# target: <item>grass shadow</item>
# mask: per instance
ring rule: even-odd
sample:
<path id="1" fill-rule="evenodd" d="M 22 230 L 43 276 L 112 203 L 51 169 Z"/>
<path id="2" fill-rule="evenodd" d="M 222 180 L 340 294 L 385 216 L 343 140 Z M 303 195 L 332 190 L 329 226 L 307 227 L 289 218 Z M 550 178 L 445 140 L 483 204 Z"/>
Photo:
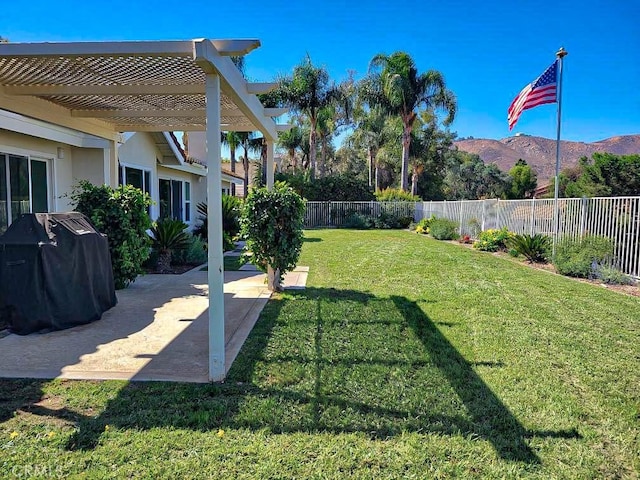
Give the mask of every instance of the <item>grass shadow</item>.
<path id="1" fill-rule="evenodd" d="M 225 382 L 214 384 L 192 384 L 157 382 L 130 382 L 123 387 L 97 416 L 80 412 L 66 412 L 65 417 L 72 418 L 78 427 L 65 446 L 70 450 L 91 450 L 98 444 L 107 424 L 113 428 L 142 430 L 166 427 L 199 431 L 222 429 L 244 429 L 276 433 L 301 432 L 364 433 L 372 438 L 382 439 L 408 432 L 432 432 L 444 435 L 461 435 L 488 440 L 501 459 L 536 465 L 541 461 L 526 441 L 531 437 L 580 438 L 576 431 L 528 431 L 474 370 L 476 366 L 502 368 L 503 363 L 490 361 L 469 362 L 454 347 L 416 302 L 397 296 L 379 298 L 364 292 L 326 288 L 310 288 L 276 297 L 269 302 L 244 345 Z"/>

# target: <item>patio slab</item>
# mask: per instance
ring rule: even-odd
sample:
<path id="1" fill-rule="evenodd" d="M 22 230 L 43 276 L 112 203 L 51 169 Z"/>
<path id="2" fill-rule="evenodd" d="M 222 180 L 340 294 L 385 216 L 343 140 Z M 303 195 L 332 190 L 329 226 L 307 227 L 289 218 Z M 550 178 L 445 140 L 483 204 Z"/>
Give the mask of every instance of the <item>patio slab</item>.
<path id="1" fill-rule="evenodd" d="M 182 275 L 146 275 L 139 278 L 128 288 L 117 292 L 118 304 L 103 315 L 99 321 L 65 330 L 47 333 L 22 336 L 12 334 L 0 339 L 0 377 L 25 378 L 113 379 L 148 381 L 155 380 L 194 382 L 208 382 L 208 298 L 207 273 L 197 268 Z M 225 272 L 224 296 L 225 302 L 225 364 L 228 371 L 270 296 L 263 273 L 252 271 Z M 301 276 L 292 275 L 285 278 L 285 286 L 300 287 Z"/>

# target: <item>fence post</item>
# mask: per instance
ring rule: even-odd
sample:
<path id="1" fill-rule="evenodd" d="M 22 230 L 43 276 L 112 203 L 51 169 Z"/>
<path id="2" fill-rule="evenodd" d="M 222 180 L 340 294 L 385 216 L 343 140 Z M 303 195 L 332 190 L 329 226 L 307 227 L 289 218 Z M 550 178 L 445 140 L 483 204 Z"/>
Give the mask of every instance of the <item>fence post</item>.
<path id="1" fill-rule="evenodd" d="M 462 223 L 463 213 L 463 201 L 460 201 L 460 205 L 459 222 L 459 234 L 461 238 L 463 234 L 462 227 L 463 221 Z"/>
<path id="2" fill-rule="evenodd" d="M 485 231 L 485 215 L 486 201 L 488 200 L 484 199 L 486 200 L 482 200 L 482 206 L 481 225 L 481 231 Z"/>

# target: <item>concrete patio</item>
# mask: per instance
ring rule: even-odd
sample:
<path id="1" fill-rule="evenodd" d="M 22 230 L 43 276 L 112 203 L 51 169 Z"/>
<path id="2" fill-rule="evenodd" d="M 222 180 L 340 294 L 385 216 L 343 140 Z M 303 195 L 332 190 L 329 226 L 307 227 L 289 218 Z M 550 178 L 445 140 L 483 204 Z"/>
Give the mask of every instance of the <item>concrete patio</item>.
<path id="1" fill-rule="evenodd" d="M 23 378 L 113 379 L 148 381 L 155 380 L 194 382 L 208 382 L 208 301 L 207 272 L 196 269 L 181 275 L 147 275 L 140 277 L 126 289 L 117 292 L 118 304 L 103 315 L 99 321 L 61 331 L 23 336 L 9 335 L 0 339 L 0 377 Z M 255 270 L 224 272 L 225 329 L 225 366 L 228 371 L 270 296 L 265 281 L 265 275 Z M 308 267 L 299 267 L 285 277 L 285 288 L 304 288 Z"/>

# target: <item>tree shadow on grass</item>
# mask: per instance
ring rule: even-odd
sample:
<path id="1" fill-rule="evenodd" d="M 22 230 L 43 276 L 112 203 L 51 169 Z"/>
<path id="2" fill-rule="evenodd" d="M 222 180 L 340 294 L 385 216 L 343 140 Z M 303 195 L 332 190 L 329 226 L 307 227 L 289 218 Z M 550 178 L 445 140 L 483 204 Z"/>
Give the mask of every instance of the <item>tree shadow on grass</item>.
<path id="1" fill-rule="evenodd" d="M 77 429 L 66 445 L 70 450 L 95 448 L 108 425 L 118 429 L 146 429 L 165 427 L 203 431 L 230 429 L 268 430 L 274 433 L 299 432 L 358 432 L 381 439 L 407 432 L 435 432 L 445 435 L 462 435 L 485 439 L 491 443 L 500 458 L 529 464 L 539 463 L 539 459 L 526 442 L 528 437 L 581 438 L 576 431 L 528 431 L 474 370 L 474 365 L 502 369 L 503 363 L 490 358 L 471 363 L 465 359 L 417 304 L 403 297 L 377 297 L 358 291 L 312 288 L 271 299 L 243 347 L 225 382 L 216 384 L 189 384 L 158 382 L 132 382 L 125 385 L 97 417 L 76 414 Z M 453 323 L 442 328 L 457 328 Z"/>

